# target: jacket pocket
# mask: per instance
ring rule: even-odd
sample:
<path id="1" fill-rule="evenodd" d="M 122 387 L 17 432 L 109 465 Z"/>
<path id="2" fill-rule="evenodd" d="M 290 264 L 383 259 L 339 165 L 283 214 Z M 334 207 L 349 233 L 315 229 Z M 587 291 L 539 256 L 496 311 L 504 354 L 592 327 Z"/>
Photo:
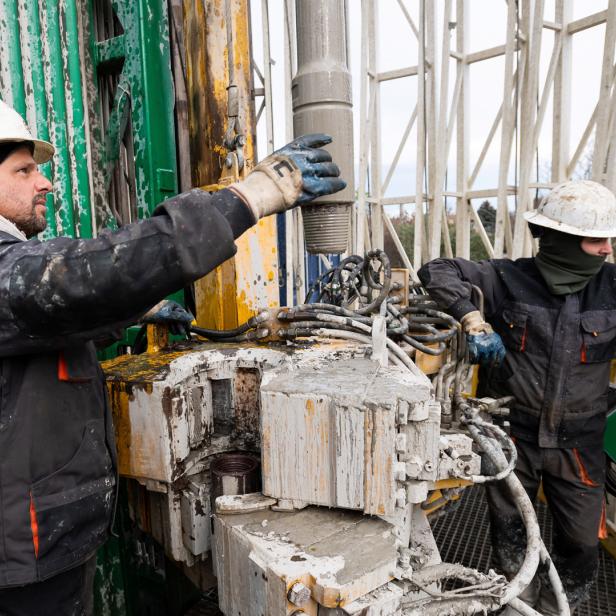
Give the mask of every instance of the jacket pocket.
<path id="1" fill-rule="evenodd" d="M 504 332 L 501 334 L 506 346 L 509 350 L 520 351 L 525 351 L 527 342 L 528 312 L 509 308 L 505 308 L 502 312 L 502 318 L 504 322 Z"/>
<path id="2" fill-rule="evenodd" d="M 52 474 L 31 485 L 31 527 L 36 533 L 35 543 L 39 567 L 43 570 L 64 559 L 75 562 L 95 549 L 106 537 L 112 511 L 115 480 L 110 457 L 106 446 L 103 420 L 92 420 L 86 424 L 81 444 L 69 462 Z"/>
<path id="3" fill-rule="evenodd" d="M 610 360 L 616 356 L 616 313 L 612 311 L 591 311 L 581 314 L 580 320 L 582 335 L 582 341 L 580 353 L 580 361 L 583 363 L 592 363 L 605 362 Z"/>

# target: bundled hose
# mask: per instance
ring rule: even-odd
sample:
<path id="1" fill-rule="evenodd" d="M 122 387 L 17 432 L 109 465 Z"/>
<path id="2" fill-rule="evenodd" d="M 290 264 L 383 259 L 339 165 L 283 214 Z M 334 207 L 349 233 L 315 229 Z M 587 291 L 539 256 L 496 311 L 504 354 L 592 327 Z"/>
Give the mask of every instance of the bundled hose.
<path id="1" fill-rule="evenodd" d="M 321 275 L 311 286 L 304 304 L 280 310 L 277 319 L 289 324 L 278 331 L 279 337 L 289 340 L 303 337 L 320 336 L 359 339 L 348 334 L 371 336 L 374 316 L 381 315 L 385 318 L 387 343 L 392 362 L 396 364 L 402 363 L 415 371 L 414 365 L 409 359 L 414 351 L 437 356 L 445 353 L 448 343 L 459 333 L 459 324 L 449 315 L 438 310 L 436 305 L 420 288 L 415 288 L 409 299 L 409 306 L 399 306 L 401 299 L 394 294 L 400 287 L 392 283 L 391 264 L 384 250 L 375 250 L 367 253 L 365 258 L 356 255 L 348 257 Z"/>
<path id="2" fill-rule="evenodd" d="M 228 330 L 216 330 L 203 328 L 192 325 L 190 327 L 190 332 L 214 342 L 234 342 L 234 343 L 258 340 L 266 338 L 270 333 L 269 329 L 263 326 L 268 320 L 271 317 L 267 311 L 263 311 L 258 314 L 236 328 Z"/>

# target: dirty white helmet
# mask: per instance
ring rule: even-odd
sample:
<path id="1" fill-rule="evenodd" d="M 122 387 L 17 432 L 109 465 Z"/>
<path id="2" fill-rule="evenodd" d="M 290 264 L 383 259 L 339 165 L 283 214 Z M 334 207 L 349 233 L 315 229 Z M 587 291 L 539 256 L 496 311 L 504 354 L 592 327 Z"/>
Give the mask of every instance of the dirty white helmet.
<path id="1" fill-rule="evenodd" d="M 581 181 L 571 181 L 559 184 L 543 199 L 537 209 L 524 214 L 525 220 L 530 223 L 574 235 L 586 237 L 609 238 L 616 237 L 616 198 L 611 191 L 599 183 L 587 180 Z"/>
<path id="2" fill-rule="evenodd" d="M 52 157 L 54 153 L 54 147 L 51 143 L 33 138 L 31 133 L 21 115 L 8 105 L 0 100 L 0 143 L 11 142 L 32 142 L 34 145 L 33 158 L 37 164 L 48 162 Z"/>

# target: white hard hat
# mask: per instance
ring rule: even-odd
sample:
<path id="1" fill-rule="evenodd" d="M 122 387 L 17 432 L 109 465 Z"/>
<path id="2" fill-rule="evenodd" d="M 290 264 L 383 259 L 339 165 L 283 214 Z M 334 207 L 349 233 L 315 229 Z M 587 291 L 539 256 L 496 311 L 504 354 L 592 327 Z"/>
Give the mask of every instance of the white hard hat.
<path id="1" fill-rule="evenodd" d="M 7 104 L 0 100 L 0 143 L 11 142 L 30 142 L 34 144 L 33 157 L 37 164 L 48 162 L 52 157 L 55 151 L 54 147 L 51 143 L 33 138 L 33 137 L 22 116 Z"/>
<path id="2" fill-rule="evenodd" d="M 530 223 L 574 235 L 586 237 L 607 238 L 616 237 L 616 198 L 610 190 L 597 182 L 586 180 L 565 182 L 554 187 L 548 195 L 544 197 L 537 209 L 524 214 L 525 220 Z"/>

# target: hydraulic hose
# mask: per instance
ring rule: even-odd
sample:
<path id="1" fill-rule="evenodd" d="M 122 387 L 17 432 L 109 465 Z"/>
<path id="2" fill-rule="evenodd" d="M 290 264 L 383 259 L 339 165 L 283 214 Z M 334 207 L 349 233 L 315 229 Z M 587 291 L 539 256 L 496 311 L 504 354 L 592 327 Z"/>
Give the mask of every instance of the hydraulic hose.
<path id="1" fill-rule="evenodd" d="M 233 339 L 244 334 L 250 330 L 257 328 L 269 318 L 269 312 L 263 311 L 250 319 L 236 328 L 228 330 L 216 330 L 198 327 L 199 326 L 190 326 L 190 331 L 198 335 L 211 340 L 219 341 L 223 339 Z M 238 340 L 229 340 L 233 342 Z"/>
<path id="2" fill-rule="evenodd" d="M 548 566 L 548 573 L 554 594 L 556 598 L 560 616 L 570 616 L 570 610 L 562 583 L 541 538 L 539 527 L 531 500 L 515 473 L 510 472 L 503 480 L 511 492 L 526 529 L 527 543 L 525 557 L 521 568 L 508 585 L 506 590 L 501 600 L 501 605 L 507 604 L 517 597 L 531 582 L 536 573 L 540 560 Z M 497 446 L 490 446 L 484 449 L 485 454 L 500 473 L 506 471 L 509 465 L 502 449 Z M 471 419 L 468 426 L 469 432 L 475 441 L 478 430 L 477 426 L 472 423 L 476 419 Z M 483 438 L 477 444 L 485 443 Z"/>

